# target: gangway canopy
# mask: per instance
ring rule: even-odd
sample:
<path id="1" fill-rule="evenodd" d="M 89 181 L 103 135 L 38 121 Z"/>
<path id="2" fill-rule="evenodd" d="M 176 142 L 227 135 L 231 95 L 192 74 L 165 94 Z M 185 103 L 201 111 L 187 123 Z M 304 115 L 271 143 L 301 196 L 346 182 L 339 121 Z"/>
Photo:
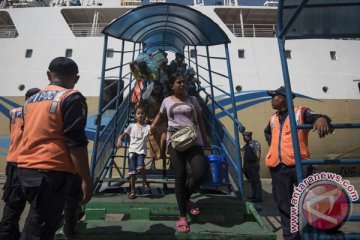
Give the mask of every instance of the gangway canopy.
<path id="1" fill-rule="evenodd" d="M 101 32 L 115 38 L 138 43 L 144 43 L 146 52 L 152 49 L 161 48 L 165 50 L 183 50 L 184 46 L 208 46 L 229 43 L 231 42 L 223 30 L 210 18 L 198 11 L 187 6 L 173 3 L 157 3 L 136 8 L 116 19 Z"/>
<path id="2" fill-rule="evenodd" d="M 278 9 L 277 34 L 279 38 L 292 39 L 323 38 L 360 38 L 360 0 L 280 0 L 279 2 Z"/>

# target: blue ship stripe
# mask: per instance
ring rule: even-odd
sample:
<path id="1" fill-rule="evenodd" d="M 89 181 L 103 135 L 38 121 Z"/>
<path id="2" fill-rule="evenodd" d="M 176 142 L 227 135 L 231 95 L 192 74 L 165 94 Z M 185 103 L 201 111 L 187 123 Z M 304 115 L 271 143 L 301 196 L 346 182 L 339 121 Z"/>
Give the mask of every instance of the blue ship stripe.
<path id="1" fill-rule="evenodd" d="M 10 138 L 3 138 L 5 139 L 0 139 L 0 148 L 7 148 L 5 149 L 9 148 L 10 144 Z"/>
<path id="2" fill-rule="evenodd" d="M 237 102 L 242 101 L 246 101 L 252 99 L 265 97 L 272 98 L 266 93 L 268 92 L 264 90 L 261 90 L 257 91 L 251 91 L 245 92 L 245 91 L 236 95 L 235 96 L 235 101 Z M 228 97 L 219 101 L 218 102 L 221 106 L 225 106 L 226 105 L 231 104 L 232 100 Z M 315 99 L 301 94 L 295 93 L 296 97 L 300 98 L 304 98 L 313 100 L 320 101 L 320 100 Z M 220 98 L 226 96 L 224 95 L 220 96 L 215 97 L 217 98 Z"/>
<path id="3" fill-rule="evenodd" d="M 252 101 L 239 105 L 236 106 L 236 110 L 238 111 L 249 107 L 255 105 L 259 103 L 264 102 L 269 100 L 269 98 L 262 98 L 260 99 L 259 99 Z M 226 113 L 222 111 L 217 114 L 216 115 L 217 118 L 220 118 L 226 116 Z M 233 108 L 227 110 L 231 113 L 233 113 Z"/>
<path id="4" fill-rule="evenodd" d="M 269 97 L 270 99 L 270 96 L 268 96 L 266 91 L 258 91 L 260 92 L 255 92 L 243 93 L 235 96 L 235 100 L 236 102 L 249 100 L 252 99 L 263 97 Z M 223 106 L 227 105 L 232 103 L 232 102 L 231 98 L 227 98 L 219 101 L 217 102 Z"/>
<path id="5" fill-rule="evenodd" d="M 0 104 L 0 112 L 5 116 L 8 118 L 9 118 L 9 109 L 4 106 L 5 105 Z"/>
<path id="6" fill-rule="evenodd" d="M 12 101 L 11 101 L 8 99 L 0 96 L 0 99 L 14 108 L 17 108 L 21 106 L 21 105 L 18 104 Z"/>

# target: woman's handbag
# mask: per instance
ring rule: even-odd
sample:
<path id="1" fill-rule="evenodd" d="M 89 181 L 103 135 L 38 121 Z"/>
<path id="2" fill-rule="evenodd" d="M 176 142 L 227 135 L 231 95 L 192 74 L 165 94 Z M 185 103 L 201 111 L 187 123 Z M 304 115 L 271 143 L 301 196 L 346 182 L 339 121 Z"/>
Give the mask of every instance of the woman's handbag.
<path id="1" fill-rule="evenodd" d="M 196 125 L 197 127 L 196 115 L 197 117 L 196 112 L 194 106 L 193 97 L 190 97 L 190 102 L 193 104 L 189 106 L 192 108 L 192 120 L 190 124 L 180 129 L 175 129 L 174 133 L 171 134 L 171 138 L 170 138 L 172 146 L 175 150 L 181 152 L 186 150 L 195 145 L 195 141 L 197 137 L 197 132 Z M 170 117 L 174 119 L 172 108 L 177 105 L 175 103 L 170 109 Z"/>
<path id="2" fill-rule="evenodd" d="M 175 150 L 180 152 L 184 151 L 188 149 L 195 144 L 195 141 L 197 136 L 196 127 L 192 124 L 189 125 L 176 131 L 171 137 L 171 142 L 172 146 Z"/>

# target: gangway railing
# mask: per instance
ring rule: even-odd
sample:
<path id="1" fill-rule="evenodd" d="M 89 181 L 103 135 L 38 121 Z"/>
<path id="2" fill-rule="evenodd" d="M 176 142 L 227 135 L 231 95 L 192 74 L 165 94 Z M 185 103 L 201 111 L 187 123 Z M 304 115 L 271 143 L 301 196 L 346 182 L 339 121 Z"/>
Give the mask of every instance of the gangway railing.
<path id="1" fill-rule="evenodd" d="M 121 50 L 117 51 L 108 49 L 107 35 L 105 36 L 102 66 L 101 83 L 100 88 L 98 112 L 96 120 L 97 127 L 96 132 L 90 169 L 93 180 L 94 192 L 98 191 L 106 176 L 112 176 L 113 167 L 118 170 L 120 176 L 124 178 L 125 170 L 123 167 L 121 172 L 115 163 L 113 157 L 116 153 L 115 145 L 118 137 L 128 123 L 130 115 L 130 99 L 134 84 L 131 73 L 128 66 L 130 62 L 124 62 L 135 59 L 135 54 L 139 52 L 141 45 L 130 43 L 133 44 L 132 51 L 125 51 L 126 42 L 122 40 Z M 120 63 L 121 64 L 109 67 L 106 60 L 107 54 L 110 51 L 115 54 L 120 54 Z M 118 78 L 112 83 L 105 87 L 106 76 L 109 75 L 114 76 L 117 69 L 118 71 Z M 107 102 L 104 101 L 106 95 L 111 94 L 115 90 L 114 96 L 108 97 Z M 105 113 L 110 113 L 109 119 L 104 119 Z"/>
<path id="2" fill-rule="evenodd" d="M 190 66 L 194 66 L 197 74 L 197 78 L 202 82 L 200 88 L 203 94 L 203 97 L 210 101 L 205 109 L 203 107 L 204 122 L 211 139 L 213 143 L 222 147 L 230 164 L 229 170 L 239 192 L 240 197 L 244 199 L 244 187 L 242 171 L 242 162 L 240 150 L 239 131 L 243 132 L 245 128 L 238 119 L 237 114 L 237 108 L 234 96 L 234 88 L 231 73 L 231 66 L 229 62 L 229 53 L 227 44 L 224 45 L 224 56 L 210 56 L 210 47 L 194 47 L 191 51 L 189 46 L 187 49 L 187 61 Z M 230 123 L 227 129 L 222 122 L 215 116 L 217 109 L 223 112 Z M 222 72 L 212 70 L 213 60 L 217 61 L 217 70 L 221 65 L 221 61 L 226 66 L 225 70 Z M 231 99 L 231 107 L 226 108 L 218 101 L 227 98 Z M 229 84 L 227 87 L 223 86 L 221 88 L 216 85 L 223 81 Z M 215 98 L 215 92 L 221 93 L 222 98 Z M 205 90 L 209 88 L 209 92 Z"/>
<path id="3" fill-rule="evenodd" d="M 304 180 L 303 169 L 303 165 L 353 164 L 360 164 L 360 159 L 337 159 L 333 160 L 321 159 L 315 159 L 301 160 L 299 141 L 297 133 L 298 129 L 311 129 L 312 125 L 297 125 L 295 116 L 290 79 L 285 49 L 285 40 L 290 39 L 323 38 L 358 38 L 360 35 L 360 30 L 355 26 L 352 23 L 360 20 L 358 13 L 358 3 L 348 1 L 345 6 L 343 3 L 332 1 L 323 1 L 316 4 L 309 0 L 300 0 L 296 1 L 280 0 L 279 3 L 276 36 L 277 36 L 281 62 L 288 109 L 291 129 L 291 133 L 294 151 L 296 167 L 297 181 L 299 185 Z M 321 231 L 313 227 L 309 224 L 305 224 L 303 232 L 303 239 L 333 239 L 331 232 Z M 339 129 L 360 128 L 360 123 L 338 123 L 329 125 L 331 129 Z M 360 239 L 360 234 L 356 233 L 348 233 L 338 236 L 342 239 Z M 349 215 L 346 221 L 360 221 L 360 216 Z M 312 14 L 316 14 L 316 21 L 310 23 L 307 19 L 313 18 Z M 332 19 L 336 19 L 337 23 L 341 22 L 340 25 L 335 26 Z M 349 199 L 354 204 L 358 204 L 360 201 Z"/>
<path id="4" fill-rule="evenodd" d="M 117 138 L 130 121 L 130 98 L 134 84 L 130 71 L 125 74 L 125 69 L 128 69 L 128 62 L 125 63 L 122 56 L 119 65 L 108 67 L 104 61 L 102 79 L 106 79 L 106 73 L 109 72 L 113 76 L 113 70 L 119 70 L 119 79 L 106 86 L 103 82 L 100 88 L 103 89 L 99 97 L 99 112 L 97 118 L 97 129 L 91 166 L 91 173 L 93 177 L 93 183 L 96 187 L 95 192 L 99 191 L 101 186 L 104 181 L 116 181 L 112 177 L 113 168 L 117 171 L 120 179 L 125 179 L 125 172 L 126 168 L 125 164 L 126 152 L 121 155 L 124 157 L 123 166 L 118 166 L 114 160 L 114 156 L 117 156 L 115 146 Z M 229 170 L 241 197 L 244 197 L 244 192 L 242 170 L 242 163 L 240 151 L 239 130 L 244 132 L 244 127 L 237 118 L 236 103 L 232 100 L 231 107 L 227 109 L 219 103 L 219 99 L 214 98 L 214 92 L 217 91 L 224 93 L 224 98 L 228 98 L 232 99 L 233 90 L 225 91 L 218 87 L 213 83 L 213 79 L 222 78 L 230 82 L 229 88 L 234 89 L 232 82 L 228 80 L 231 73 L 230 64 L 226 74 L 221 73 L 211 70 L 211 59 L 222 60 L 226 66 L 228 49 L 225 45 L 224 57 L 210 57 L 210 51 L 208 47 L 203 47 L 206 54 L 196 54 L 195 61 L 191 59 L 189 50 L 187 58 L 197 71 L 197 76 L 202 82 L 202 95 L 211 101 L 205 106 L 203 106 L 204 120 L 210 138 L 213 143 L 223 147 L 230 165 Z M 233 122 L 232 126 L 227 129 L 215 115 L 216 109 L 223 111 L 228 119 Z M 117 95 L 106 103 L 102 100 L 106 91 L 117 85 Z M 138 50 L 126 51 L 123 47 L 120 51 L 112 50 L 115 53 L 123 55 L 128 54 L 133 56 L 131 60 L 140 52 L 141 46 Z M 112 114 L 106 126 L 102 127 L 104 125 L 102 117 L 107 112 L 111 112 Z M 127 84 L 121 87 L 120 80 L 127 80 Z M 104 45 L 105 53 L 108 53 L 108 47 Z M 126 95 L 121 103 L 120 96 Z M 115 106 L 115 110 L 110 110 L 112 106 Z M 122 45 L 126 45 L 124 41 Z M 209 93 L 206 89 L 210 89 Z"/>

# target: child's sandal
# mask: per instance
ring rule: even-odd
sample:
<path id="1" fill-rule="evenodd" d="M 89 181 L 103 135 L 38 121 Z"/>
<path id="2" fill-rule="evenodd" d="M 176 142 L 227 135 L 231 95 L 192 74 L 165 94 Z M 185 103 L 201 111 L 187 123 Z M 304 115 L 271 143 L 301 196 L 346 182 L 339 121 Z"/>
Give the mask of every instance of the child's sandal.
<path id="1" fill-rule="evenodd" d="M 147 181 L 146 183 L 143 183 L 143 188 L 144 192 L 149 192 L 150 188 L 150 185 Z"/>

